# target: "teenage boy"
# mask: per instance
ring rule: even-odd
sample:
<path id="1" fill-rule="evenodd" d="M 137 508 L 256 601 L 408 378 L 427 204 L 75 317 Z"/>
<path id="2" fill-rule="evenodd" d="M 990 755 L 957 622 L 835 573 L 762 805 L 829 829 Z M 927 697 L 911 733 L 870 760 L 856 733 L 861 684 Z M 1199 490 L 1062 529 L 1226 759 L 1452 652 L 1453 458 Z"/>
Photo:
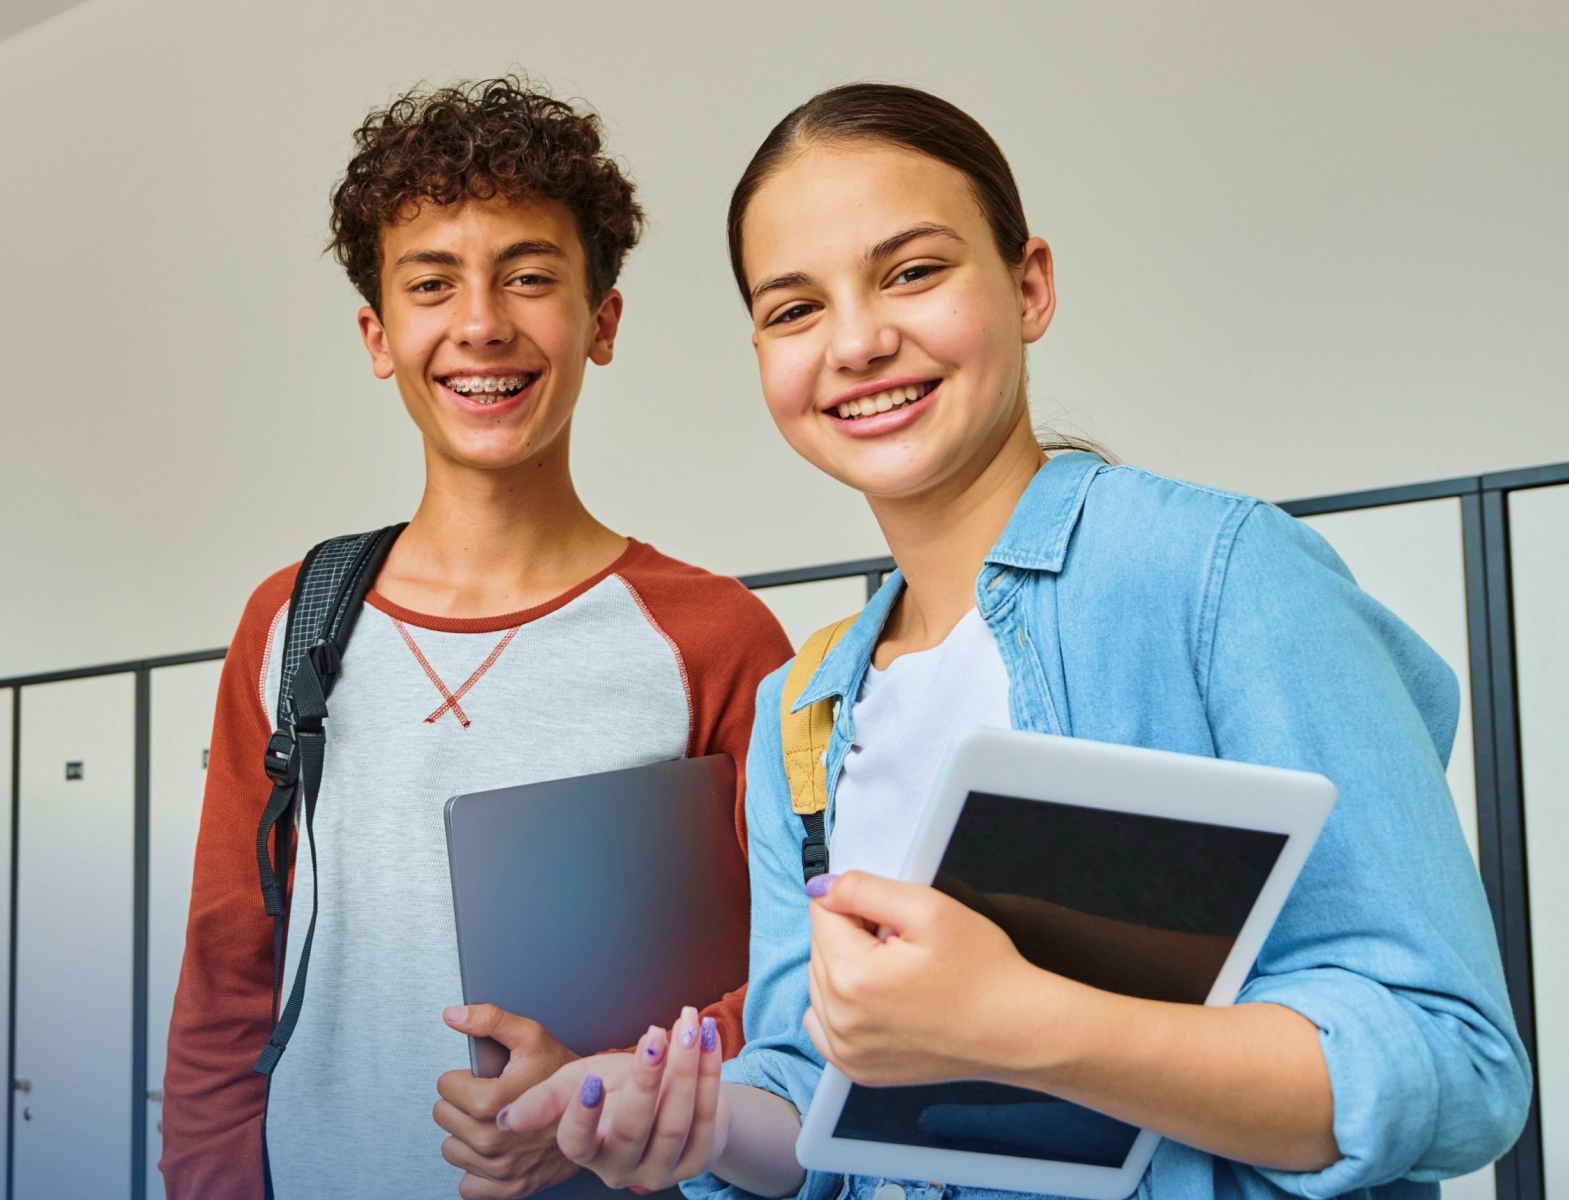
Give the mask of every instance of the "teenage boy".
<path id="1" fill-rule="evenodd" d="M 677 562 L 600 524 L 579 501 L 569 470 L 569 432 L 587 363 L 609 364 L 624 300 L 612 285 L 642 226 L 631 184 L 602 152 L 597 118 L 506 78 L 406 96 L 366 119 L 332 206 L 333 249 L 365 301 L 358 323 L 377 378 L 392 378 L 425 443 L 426 491 L 369 593 L 332 695 L 325 768 L 314 825 L 321 899 L 302 1015 L 270 1084 L 252 1068 L 272 1029 L 274 935 L 257 886 L 256 828 L 271 787 L 261 760 L 274 723 L 283 632 L 297 564 L 270 576 L 249 600 L 223 671 L 197 852 L 187 942 L 168 1045 L 161 1166 L 171 1200 L 260 1199 L 269 1173 L 277 1200 L 523 1196 L 572 1174 L 550 1135 L 529 1140 L 497 1131 L 495 1111 L 573 1056 L 534 1022 L 490 1009 L 446 1010 L 461 995 L 441 815 L 444 799 L 457 793 L 726 751 L 743 767 L 757 683 L 792 653 L 778 622 L 741 584 Z M 501 1080 L 472 1078 L 463 1033 L 492 1035 L 514 1051 Z M 728 1048 L 741 1046 L 739 995 L 713 1006 Z M 294 895 L 309 898 L 310 855 L 299 855 Z M 289 937 L 285 976 L 292 976 L 300 938 Z M 746 838 L 738 793 L 737 835 Z"/>

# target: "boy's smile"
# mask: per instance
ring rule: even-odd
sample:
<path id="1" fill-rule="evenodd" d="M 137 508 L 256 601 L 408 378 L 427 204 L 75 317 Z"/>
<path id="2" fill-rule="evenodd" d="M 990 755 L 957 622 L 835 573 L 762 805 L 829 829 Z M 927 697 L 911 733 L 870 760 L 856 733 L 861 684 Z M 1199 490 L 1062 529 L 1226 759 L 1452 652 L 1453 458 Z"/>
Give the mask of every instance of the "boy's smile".
<path id="1" fill-rule="evenodd" d="M 427 204 L 411 217 L 383 230 L 382 309 L 362 308 L 358 320 L 378 378 L 396 378 L 402 399 L 426 439 L 427 453 L 454 466 L 497 471 L 563 452 L 587 362 L 609 363 L 623 301 L 613 288 L 595 303 L 588 290 L 583 248 L 572 213 L 560 202 L 542 199 L 513 202 L 498 198 L 439 207 Z"/>

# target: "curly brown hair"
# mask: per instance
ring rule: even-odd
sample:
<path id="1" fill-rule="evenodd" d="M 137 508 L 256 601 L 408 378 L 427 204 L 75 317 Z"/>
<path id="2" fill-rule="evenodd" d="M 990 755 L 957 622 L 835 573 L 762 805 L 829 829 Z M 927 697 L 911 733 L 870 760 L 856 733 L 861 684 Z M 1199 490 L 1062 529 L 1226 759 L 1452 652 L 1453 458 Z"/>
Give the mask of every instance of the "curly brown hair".
<path id="1" fill-rule="evenodd" d="M 369 114 L 354 136 L 356 152 L 331 196 L 331 240 L 328 247 L 369 305 L 380 311 L 381 231 L 414 214 L 423 202 L 446 206 L 465 200 L 544 198 L 560 201 L 573 213 L 584 249 L 589 293 L 595 304 L 615 282 L 626 255 L 642 234 L 644 214 L 634 197 L 634 184 L 616 162 L 602 152 L 602 122 L 592 111 L 581 111 L 511 75 L 428 90 L 415 89 Z"/>

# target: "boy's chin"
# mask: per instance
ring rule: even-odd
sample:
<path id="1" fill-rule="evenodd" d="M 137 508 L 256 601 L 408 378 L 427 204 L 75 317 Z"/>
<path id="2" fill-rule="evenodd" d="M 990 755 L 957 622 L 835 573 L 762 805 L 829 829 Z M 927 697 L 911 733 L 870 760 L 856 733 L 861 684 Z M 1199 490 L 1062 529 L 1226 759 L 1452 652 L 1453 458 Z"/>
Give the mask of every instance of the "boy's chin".
<path id="1" fill-rule="evenodd" d="M 437 455 L 450 470 L 492 474 L 518 469 L 549 456 L 549 444 L 542 448 L 526 438 L 510 438 L 503 441 L 489 440 L 479 443 L 455 439 L 437 448 Z"/>

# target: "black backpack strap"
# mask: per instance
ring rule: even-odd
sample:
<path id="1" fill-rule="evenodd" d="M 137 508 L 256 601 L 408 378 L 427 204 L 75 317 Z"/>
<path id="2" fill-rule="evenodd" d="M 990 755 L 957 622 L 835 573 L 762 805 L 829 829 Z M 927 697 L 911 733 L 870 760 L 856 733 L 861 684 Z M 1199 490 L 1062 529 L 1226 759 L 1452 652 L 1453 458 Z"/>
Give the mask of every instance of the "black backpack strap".
<path id="1" fill-rule="evenodd" d="M 277 730 L 267 745 L 263 764 L 274 785 L 257 830 L 257 855 L 264 906 L 274 921 L 273 1030 L 254 1067 L 257 1072 L 270 1077 L 290 1039 L 302 1006 L 318 901 L 313 818 L 323 770 L 327 700 L 341 668 L 342 658 L 366 595 L 391 546 L 406 525 L 400 524 L 370 533 L 334 538 L 317 546 L 306 556 L 296 579 L 285 632 L 277 713 Z M 312 910 L 290 996 L 280 1011 L 290 852 L 297 809 L 301 816 L 312 861 Z"/>

